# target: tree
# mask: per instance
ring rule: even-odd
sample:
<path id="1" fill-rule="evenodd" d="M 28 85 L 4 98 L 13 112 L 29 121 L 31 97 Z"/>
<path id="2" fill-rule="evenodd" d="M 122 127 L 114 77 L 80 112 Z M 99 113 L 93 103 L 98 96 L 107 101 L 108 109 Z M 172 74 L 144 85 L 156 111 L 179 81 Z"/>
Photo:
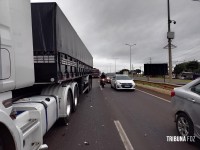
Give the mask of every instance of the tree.
<path id="1" fill-rule="evenodd" d="M 136 74 L 140 74 L 141 72 L 141 70 L 139 69 L 137 69 L 135 70 Z"/>
<path id="2" fill-rule="evenodd" d="M 199 64 L 198 61 L 191 61 L 187 63 L 186 66 L 186 70 L 190 72 L 193 72 L 199 68 Z"/>
<path id="3" fill-rule="evenodd" d="M 174 69 L 174 73 L 176 76 L 185 71 L 187 72 L 200 73 L 200 63 L 198 61 L 194 60 L 194 61 L 185 62 L 180 64 L 177 64 Z"/>
<path id="4" fill-rule="evenodd" d="M 181 73 L 186 70 L 186 63 L 180 63 L 182 64 L 177 64 L 174 69 L 174 73 L 176 76 L 177 78 L 177 75 Z"/>
<path id="5" fill-rule="evenodd" d="M 195 73 L 200 73 L 200 67 L 193 72 Z"/>

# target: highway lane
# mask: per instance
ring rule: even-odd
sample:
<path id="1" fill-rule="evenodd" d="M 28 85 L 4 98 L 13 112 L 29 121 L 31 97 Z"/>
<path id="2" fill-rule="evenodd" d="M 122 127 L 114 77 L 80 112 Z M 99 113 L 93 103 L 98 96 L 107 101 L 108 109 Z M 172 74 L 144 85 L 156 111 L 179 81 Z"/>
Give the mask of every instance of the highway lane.
<path id="1" fill-rule="evenodd" d="M 144 93 L 137 90 L 135 92 L 119 91 L 114 90 L 106 87 L 103 91 L 104 96 L 108 101 L 112 110 L 112 113 L 115 119 L 119 120 L 124 128 L 135 150 L 139 149 L 146 150 L 144 149 L 153 150 L 157 150 L 161 149 L 166 150 L 180 149 L 184 150 L 191 149 L 198 149 L 198 143 L 195 145 L 190 145 L 186 143 L 171 143 L 167 142 L 166 136 L 177 136 L 177 133 L 175 129 L 175 124 L 173 121 L 171 104 L 168 102 L 158 98 L 149 95 Z"/>
<path id="2" fill-rule="evenodd" d="M 200 148 L 199 142 L 191 144 L 177 142 L 171 143 L 167 142 L 166 136 L 177 136 L 177 133 L 175 129 L 175 124 L 171 112 L 171 107 L 170 103 L 137 90 L 133 92 L 125 91 L 117 91 L 110 88 L 110 85 L 106 85 L 104 89 L 101 90 L 97 78 L 93 83 L 93 90 L 88 94 L 81 95 L 81 100 L 77 112 L 72 115 L 69 126 L 62 126 L 57 123 L 44 138 L 45 143 L 49 145 L 49 150 L 65 150 L 63 149 L 78 150 L 126 150 L 116 126 L 115 122 L 118 121 L 121 125 L 134 150 L 159 150 L 161 149 L 166 150 L 170 149 L 171 150 L 179 149 L 184 150 L 196 150 Z M 166 96 L 162 97 L 166 99 Z M 159 94 L 158 96 L 163 96 Z"/>
<path id="3" fill-rule="evenodd" d="M 89 94 L 85 94 L 81 95 L 80 100 L 77 111 L 74 113 L 72 115 L 69 125 L 64 127 L 58 123 L 48 132 L 44 139 L 44 143 L 48 144 L 50 150 L 108 150 L 124 150 L 124 146 L 120 139 L 119 135 L 112 118 L 108 104 L 105 100 L 103 96 L 103 92 L 100 90 L 98 82 L 95 80 L 93 84 L 93 89 Z"/>

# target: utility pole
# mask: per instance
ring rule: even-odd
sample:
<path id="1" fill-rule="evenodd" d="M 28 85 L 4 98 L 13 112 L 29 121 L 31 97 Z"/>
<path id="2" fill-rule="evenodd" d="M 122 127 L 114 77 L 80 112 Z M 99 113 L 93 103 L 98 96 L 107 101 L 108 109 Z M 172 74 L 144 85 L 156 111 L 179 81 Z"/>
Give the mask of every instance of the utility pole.
<path id="1" fill-rule="evenodd" d="M 115 74 L 116 72 L 116 60 L 120 58 L 113 58 L 115 61 Z"/>
<path id="2" fill-rule="evenodd" d="M 131 70 L 131 54 L 132 56 L 131 52 L 131 48 L 135 45 L 137 44 L 124 44 L 130 47 L 130 72 Z"/>
<path id="3" fill-rule="evenodd" d="M 152 63 L 152 59 L 153 58 L 149 57 L 150 65 Z"/>
<path id="4" fill-rule="evenodd" d="M 174 24 L 176 24 L 176 21 L 170 19 L 170 4 L 169 0 L 167 0 L 168 15 L 168 31 L 167 35 L 168 41 L 168 48 L 169 62 L 169 81 L 171 84 L 172 78 L 172 57 L 171 46 L 172 46 L 171 42 L 174 37 L 174 32 L 171 32 L 170 25 L 173 21 Z"/>

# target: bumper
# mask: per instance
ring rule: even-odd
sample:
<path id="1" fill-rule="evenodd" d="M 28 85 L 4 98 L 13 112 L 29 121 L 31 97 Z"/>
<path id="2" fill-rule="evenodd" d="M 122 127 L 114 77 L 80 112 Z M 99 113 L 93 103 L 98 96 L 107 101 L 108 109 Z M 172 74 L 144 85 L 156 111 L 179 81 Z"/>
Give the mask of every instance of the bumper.
<path id="1" fill-rule="evenodd" d="M 130 86 L 128 87 L 127 85 L 127 87 L 120 85 L 116 85 L 116 89 L 119 90 L 135 90 L 135 86 Z"/>

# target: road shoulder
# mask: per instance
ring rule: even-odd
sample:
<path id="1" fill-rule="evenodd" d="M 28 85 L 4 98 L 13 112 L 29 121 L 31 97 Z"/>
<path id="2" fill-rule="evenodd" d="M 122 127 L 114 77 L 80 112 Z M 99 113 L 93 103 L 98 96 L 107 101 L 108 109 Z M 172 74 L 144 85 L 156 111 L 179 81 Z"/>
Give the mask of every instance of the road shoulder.
<path id="1" fill-rule="evenodd" d="M 169 101 L 171 101 L 171 96 L 169 94 L 165 94 L 160 92 L 159 91 L 148 88 L 143 87 L 139 86 L 135 86 L 137 87 L 135 88 L 146 92 L 156 96 L 160 97 Z"/>

